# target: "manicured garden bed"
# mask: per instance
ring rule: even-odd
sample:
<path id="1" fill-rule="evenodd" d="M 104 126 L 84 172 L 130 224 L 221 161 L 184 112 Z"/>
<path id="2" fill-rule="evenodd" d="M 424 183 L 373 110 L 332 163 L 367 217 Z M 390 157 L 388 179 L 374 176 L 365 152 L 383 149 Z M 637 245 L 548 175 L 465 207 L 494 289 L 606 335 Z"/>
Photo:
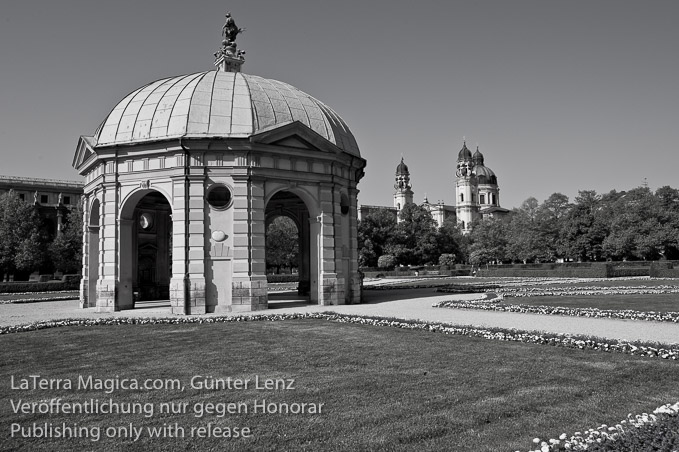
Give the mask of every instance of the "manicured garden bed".
<path id="1" fill-rule="evenodd" d="M 554 438 L 564 432 L 574 432 L 625 419 L 628 413 L 648 412 L 662 404 L 679 400 L 676 382 L 677 362 L 619 353 L 603 353 L 586 349 L 541 346 L 531 343 L 498 341 L 469 336 L 434 334 L 429 326 L 334 315 L 336 322 L 311 318 L 280 321 L 223 321 L 205 319 L 202 323 L 176 320 L 154 325 L 152 320 L 136 319 L 139 324 L 103 325 L 69 326 L 0 336 L 0 367 L 2 375 L 0 417 L 6 448 L 16 450 L 95 449 L 156 450 L 443 450 L 470 451 L 527 450 L 533 437 Z M 274 402 L 325 403 L 322 414 L 314 415 L 244 413 L 224 416 L 189 413 L 174 415 L 69 415 L 13 414 L 8 398 L 35 401 L 54 397 L 72 401 L 95 398 L 155 404 L 172 401 L 186 403 L 190 409 L 198 404 L 266 399 Z M 194 375 L 222 377 L 295 379 L 294 390 L 260 390 L 218 391 L 191 389 L 181 391 L 113 391 L 110 395 L 96 390 L 10 390 L 9 378 L 39 374 L 46 377 L 77 380 L 79 375 L 92 375 L 99 378 L 178 379 L 188 384 Z M 178 423 L 188 428 L 208 425 L 252 427 L 252 438 L 179 438 L 153 439 L 143 435 L 137 441 L 103 439 L 95 443 L 88 439 L 9 439 L 9 425 L 18 422 L 24 424 L 51 422 L 103 427 L 133 425 L 143 428 Z M 393 326 L 380 329 L 373 324 Z"/>

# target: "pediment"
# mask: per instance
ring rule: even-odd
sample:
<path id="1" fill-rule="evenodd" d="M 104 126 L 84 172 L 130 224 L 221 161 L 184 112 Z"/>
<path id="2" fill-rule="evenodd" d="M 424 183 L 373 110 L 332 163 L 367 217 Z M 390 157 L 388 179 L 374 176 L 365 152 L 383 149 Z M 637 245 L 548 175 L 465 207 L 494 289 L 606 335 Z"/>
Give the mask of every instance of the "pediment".
<path id="1" fill-rule="evenodd" d="M 298 136 L 290 136 L 283 139 L 270 144 L 273 144 L 281 146 L 292 147 L 300 149 L 312 149 L 314 148 Z"/>
<path id="2" fill-rule="evenodd" d="M 78 170 L 87 162 L 94 158 L 96 158 L 96 154 L 93 148 L 96 144 L 96 139 L 93 137 L 80 136 L 72 164 L 73 167 Z"/>
<path id="3" fill-rule="evenodd" d="M 341 153 L 341 149 L 299 121 L 293 121 L 282 125 L 278 125 L 272 128 L 262 130 L 250 137 L 251 142 L 312 151 L 336 154 Z"/>

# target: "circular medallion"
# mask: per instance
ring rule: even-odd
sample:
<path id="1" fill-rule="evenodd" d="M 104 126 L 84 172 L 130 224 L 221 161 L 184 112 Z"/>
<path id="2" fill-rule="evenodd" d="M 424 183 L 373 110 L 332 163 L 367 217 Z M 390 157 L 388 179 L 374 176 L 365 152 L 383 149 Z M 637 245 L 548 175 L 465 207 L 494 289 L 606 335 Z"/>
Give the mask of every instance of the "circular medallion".
<path id="1" fill-rule="evenodd" d="M 211 236 L 213 240 L 217 242 L 221 242 L 225 240 L 228 236 L 223 232 L 225 231 L 217 230 L 213 232 L 212 232 Z"/>

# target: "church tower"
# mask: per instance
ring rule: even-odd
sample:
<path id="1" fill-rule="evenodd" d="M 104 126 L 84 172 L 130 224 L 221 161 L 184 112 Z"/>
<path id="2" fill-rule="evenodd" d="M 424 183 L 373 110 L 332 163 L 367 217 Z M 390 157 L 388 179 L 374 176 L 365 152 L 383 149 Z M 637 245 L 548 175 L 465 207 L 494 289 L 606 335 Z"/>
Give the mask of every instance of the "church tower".
<path id="1" fill-rule="evenodd" d="M 396 167 L 395 179 L 394 206 L 398 213 L 406 204 L 413 203 L 413 191 L 411 190 L 412 186 L 410 182 L 410 174 L 407 166 L 404 162 L 402 156 L 400 164 Z"/>
<path id="2" fill-rule="evenodd" d="M 463 232 L 468 233 L 471 229 L 471 224 L 478 216 L 479 207 L 477 198 L 478 196 L 478 186 L 475 173 L 475 163 L 471 152 L 464 141 L 463 147 L 458 154 L 456 169 L 456 214 L 458 223 L 461 225 Z"/>

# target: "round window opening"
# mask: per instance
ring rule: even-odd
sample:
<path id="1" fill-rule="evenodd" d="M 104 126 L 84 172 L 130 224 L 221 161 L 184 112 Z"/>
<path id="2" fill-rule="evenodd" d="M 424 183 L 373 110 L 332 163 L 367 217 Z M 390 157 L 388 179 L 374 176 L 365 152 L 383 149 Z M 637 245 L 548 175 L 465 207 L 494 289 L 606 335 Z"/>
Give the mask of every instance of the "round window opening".
<path id="1" fill-rule="evenodd" d="M 230 190 L 225 186 L 220 184 L 212 187 L 207 194 L 206 199 L 209 205 L 214 208 L 218 209 L 222 209 L 227 208 L 230 204 L 232 199 L 232 195 Z"/>

